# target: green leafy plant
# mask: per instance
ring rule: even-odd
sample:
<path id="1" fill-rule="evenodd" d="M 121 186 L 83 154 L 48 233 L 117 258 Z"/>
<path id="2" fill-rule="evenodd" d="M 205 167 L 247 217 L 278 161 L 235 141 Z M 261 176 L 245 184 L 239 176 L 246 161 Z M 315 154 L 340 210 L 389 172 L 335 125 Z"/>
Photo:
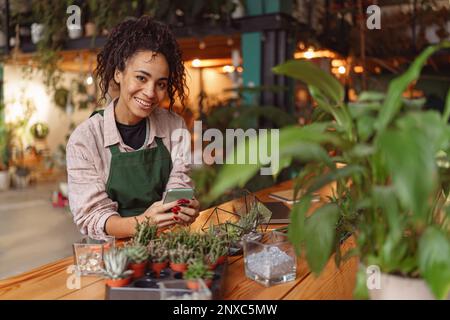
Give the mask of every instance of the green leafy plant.
<path id="1" fill-rule="evenodd" d="M 187 263 L 193 258 L 195 253 L 193 248 L 188 246 L 188 245 L 180 243 L 178 243 L 176 247 L 176 248 L 170 250 L 169 252 L 169 256 L 172 263 L 179 264 Z"/>
<path id="2" fill-rule="evenodd" d="M 137 219 L 136 220 L 135 232 L 133 237 L 132 240 L 133 244 L 144 246 L 148 246 L 151 240 L 155 239 L 157 234 L 158 228 L 156 224 L 148 217 L 146 217 L 146 218 L 143 222 L 139 223 Z"/>
<path id="3" fill-rule="evenodd" d="M 169 251 L 167 247 L 167 241 L 155 240 L 149 243 L 148 248 L 149 255 L 151 260 L 158 263 L 167 261 L 169 256 Z"/>
<path id="4" fill-rule="evenodd" d="M 219 258 L 228 254 L 228 246 L 227 242 L 219 238 L 212 238 L 211 241 L 210 245 L 206 252 L 205 256 L 205 260 L 210 263 L 215 263 Z"/>
<path id="5" fill-rule="evenodd" d="M 214 275 L 214 273 L 208 269 L 208 266 L 201 259 L 197 259 L 187 266 L 189 267 L 188 268 L 183 277 L 187 280 L 204 279 L 212 279 Z"/>
<path id="6" fill-rule="evenodd" d="M 8 168 L 10 151 L 11 135 L 12 135 L 11 130 L 4 120 L 4 111 L 5 107 L 4 103 L 0 102 L 0 170 Z"/>
<path id="7" fill-rule="evenodd" d="M 293 206 L 288 235 L 298 253 L 304 252 L 309 266 L 314 273 L 319 274 L 333 254 L 337 263 L 358 254 L 363 265 L 378 265 L 383 272 L 411 277 L 423 278 L 437 298 L 445 298 L 450 290 L 450 209 L 446 204 L 450 183 L 448 166 L 441 166 L 437 163 L 449 163 L 450 141 L 450 91 L 443 115 L 433 111 L 422 111 L 416 107 L 412 108 L 402 96 L 409 84 L 419 78 L 421 69 L 431 55 L 438 50 L 450 47 L 449 41 L 430 47 L 423 51 L 403 74 L 391 81 L 386 94 L 367 92 L 360 95 L 359 101 L 350 105 L 343 102 L 344 89 L 336 79 L 308 61 L 292 60 L 275 67 L 273 71 L 278 74 L 289 76 L 306 83 L 317 105 L 317 113 L 325 116 L 317 117 L 317 122 L 303 126 L 294 126 L 281 129 L 279 143 L 280 169 L 288 167 L 295 158 L 307 163 L 295 180 L 296 195 L 302 187 L 301 201 Z M 256 173 L 261 165 L 224 165 L 210 194 L 213 199 L 231 187 L 242 185 Z M 334 192 L 327 203 L 314 210 L 313 214 L 307 217 L 314 192 L 335 182 Z M 341 240 L 350 233 L 354 234 L 357 241 L 356 248 L 345 253 L 341 253 Z M 366 291 L 364 270 L 361 268 L 355 293 Z M 235 153 L 242 154 L 259 141 L 256 137 L 246 145 L 240 145 Z"/>
<path id="8" fill-rule="evenodd" d="M 142 245 L 129 245 L 125 247 L 125 248 L 127 256 L 130 262 L 133 263 L 138 264 L 147 261 L 149 257 L 149 252 L 147 247 Z"/>
<path id="9" fill-rule="evenodd" d="M 133 271 L 127 269 L 128 261 L 127 252 L 123 249 L 112 249 L 104 254 L 104 263 L 105 267 L 103 273 L 106 278 L 113 279 L 121 279 L 126 278 L 131 275 Z"/>

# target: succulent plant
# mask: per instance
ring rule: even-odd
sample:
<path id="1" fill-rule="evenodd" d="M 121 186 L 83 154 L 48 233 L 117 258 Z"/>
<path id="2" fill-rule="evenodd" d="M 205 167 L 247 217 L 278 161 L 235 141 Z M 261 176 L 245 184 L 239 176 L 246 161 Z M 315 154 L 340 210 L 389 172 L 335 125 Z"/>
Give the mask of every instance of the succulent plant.
<path id="1" fill-rule="evenodd" d="M 178 243 L 176 248 L 169 251 L 170 261 L 177 264 L 182 263 L 187 263 L 193 258 L 195 253 L 193 248 L 189 248 L 186 244 Z"/>
<path id="2" fill-rule="evenodd" d="M 132 239 L 133 244 L 138 245 L 146 246 L 148 245 L 150 241 L 156 238 L 158 228 L 156 224 L 148 217 L 146 217 L 145 221 L 139 223 L 137 219 L 135 218 L 136 220 L 135 233 Z"/>
<path id="3" fill-rule="evenodd" d="M 187 280 L 202 279 L 212 279 L 214 275 L 214 273 L 208 269 L 208 266 L 201 260 L 203 259 L 196 259 L 190 264 L 189 264 L 188 268 L 183 277 Z"/>
<path id="4" fill-rule="evenodd" d="M 206 261 L 210 263 L 212 263 L 216 262 L 219 258 L 220 257 L 228 254 L 228 246 L 226 242 L 225 243 L 222 239 L 216 238 L 212 243 L 210 248 L 205 257 Z"/>
<path id="5" fill-rule="evenodd" d="M 168 259 L 169 255 L 169 251 L 167 248 L 167 240 L 162 240 L 162 239 L 158 241 L 155 240 L 150 242 L 148 247 L 148 251 L 150 256 L 150 259 L 154 262 L 164 262 Z"/>
<path id="6" fill-rule="evenodd" d="M 121 279 L 126 278 L 131 275 L 133 271 L 127 269 L 128 261 L 127 252 L 123 249 L 117 249 L 113 248 L 104 254 L 104 266 L 103 273 L 106 278 L 113 279 Z"/>
<path id="7" fill-rule="evenodd" d="M 240 217 L 240 219 L 237 224 L 237 225 L 243 229 L 243 234 L 245 234 L 255 230 L 258 225 L 261 221 L 263 217 L 261 215 L 257 205 L 256 204 L 252 204 L 248 212 Z"/>
<path id="8" fill-rule="evenodd" d="M 220 234 L 222 234 L 226 237 L 229 242 L 234 242 L 240 240 L 240 239 L 244 233 L 245 235 L 245 229 L 238 224 L 233 223 L 229 221 L 228 221 L 219 226 Z"/>
<path id="9" fill-rule="evenodd" d="M 140 245 L 131 245 L 125 247 L 126 253 L 128 258 L 131 263 L 134 263 L 138 264 L 144 262 L 149 259 L 149 254 L 148 249 L 146 246 Z"/>

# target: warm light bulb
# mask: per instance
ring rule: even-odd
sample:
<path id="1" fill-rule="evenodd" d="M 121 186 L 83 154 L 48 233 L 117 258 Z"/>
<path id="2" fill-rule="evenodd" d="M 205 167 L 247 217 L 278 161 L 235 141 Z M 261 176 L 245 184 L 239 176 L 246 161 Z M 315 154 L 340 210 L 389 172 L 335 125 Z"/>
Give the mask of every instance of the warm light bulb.
<path id="1" fill-rule="evenodd" d="M 364 72 L 364 68 L 361 66 L 358 65 L 354 67 L 354 72 L 357 73 L 362 73 Z"/>
<path id="2" fill-rule="evenodd" d="M 86 79 L 86 84 L 88 85 L 92 85 L 93 83 L 93 77 L 92 76 L 88 76 Z"/>
<path id="3" fill-rule="evenodd" d="M 225 65 L 224 67 L 223 65 L 222 71 L 225 73 L 230 73 L 234 72 L 234 67 L 229 65 Z"/>
<path id="4" fill-rule="evenodd" d="M 313 50 L 309 49 L 304 55 L 306 59 L 312 59 L 314 57 L 314 53 Z"/>
<path id="5" fill-rule="evenodd" d="M 345 74 L 346 72 L 346 68 L 344 66 L 340 66 L 338 69 L 338 72 L 341 74 Z"/>
<path id="6" fill-rule="evenodd" d="M 201 65 L 201 63 L 200 59 L 194 59 L 192 62 L 192 66 L 197 68 L 198 67 L 202 66 Z"/>

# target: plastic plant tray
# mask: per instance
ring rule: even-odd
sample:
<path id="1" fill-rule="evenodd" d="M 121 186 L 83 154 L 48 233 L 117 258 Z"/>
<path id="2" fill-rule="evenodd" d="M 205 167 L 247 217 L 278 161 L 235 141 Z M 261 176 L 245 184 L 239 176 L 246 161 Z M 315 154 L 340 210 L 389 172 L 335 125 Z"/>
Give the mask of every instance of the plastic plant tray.
<path id="1" fill-rule="evenodd" d="M 167 296 L 172 292 L 174 296 L 184 292 L 185 294 L 193 293 L 193 291 L 185 286 L 185 282 L 180 281 L 180 287 L 172 287 L 168 286 L 163 289 L 160 287 L 158 283 L 163 282 L 175 282 L 172 280 L 181 280 L 182 279 L 182 273 L 172 271 L 168 266 L 166 269 L 162 270 L 159 278 L 154 277 L 154 274 L 149 268 L 144 277 L 133 280 L 129 285 L 122 287 L 110 287 L 105 284 L 106 292 L 105 296 L 107 300 L 162 300 L 164 295 Z M 217 266 L 217 267 L 214 271 L 213 281 L 210 290 L 212 295 L 212 299 L 221 299 L 224 285 L 224 278 L 226 274 L 227 266 L 227 262 Z"/>

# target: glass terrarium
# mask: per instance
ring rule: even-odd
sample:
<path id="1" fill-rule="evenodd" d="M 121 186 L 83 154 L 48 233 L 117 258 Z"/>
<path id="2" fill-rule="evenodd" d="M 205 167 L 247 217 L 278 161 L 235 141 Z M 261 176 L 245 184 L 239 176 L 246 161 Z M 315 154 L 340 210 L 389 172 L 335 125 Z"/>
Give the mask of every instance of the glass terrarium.
<path id="1" fill-rule="evenodd" d="M 103 257 L 104 253 L 115 246 L 115 238 L 112 236 L 106 236 L 99 239 L 95 239 L 88 237 L 84 237 L 79 241 L 73 244 L 74 258 L 78 273 L 81 275 L 98 275 L 102 273 L 103 265 Z"/>
<path id="2" fill-rule="evenodd" d="M 218 236 L 224 236 L 228 241 L 230 245 L 228 254 L 233 255 L 241 253 L 244 239 L 254 240 L 257 241 L 261 239 L 264 232 L 266 232 L 268 224 L 271 218 L 272 212 L 253 194 L 246 190 L 241 190 L 233 194 L 234 200 L 226 204 L 212 210 L 202 227 L 202 231 L 209 232 L 212 227 Z"/>
<path id="3" fill-rule="evenodd" d="M 188 288 L 187 280 L 178 280 L 163 281 L 158 283 L 160 290 L 160 299 L 163 300 L 212 300 L 212 293 L 205 283 L 202 279 L 192 280 L 188 280 L 191 282 L 195 282 L 197 288 L 193 290 L 193 289 Z"/>
<path id="4" fill-rule="evenodd" d="M 293 246 L 288 240 L 286 234 L 277 231 L 273 231 L 267 235 L 267 241 L 262 242 L 244 239 L 244 255 L 245 273 L 247 277 L 264 285 L 267 286 L 288 282 L 296 279 L 296 268 L 297 264 L 295 251 Z"/>

